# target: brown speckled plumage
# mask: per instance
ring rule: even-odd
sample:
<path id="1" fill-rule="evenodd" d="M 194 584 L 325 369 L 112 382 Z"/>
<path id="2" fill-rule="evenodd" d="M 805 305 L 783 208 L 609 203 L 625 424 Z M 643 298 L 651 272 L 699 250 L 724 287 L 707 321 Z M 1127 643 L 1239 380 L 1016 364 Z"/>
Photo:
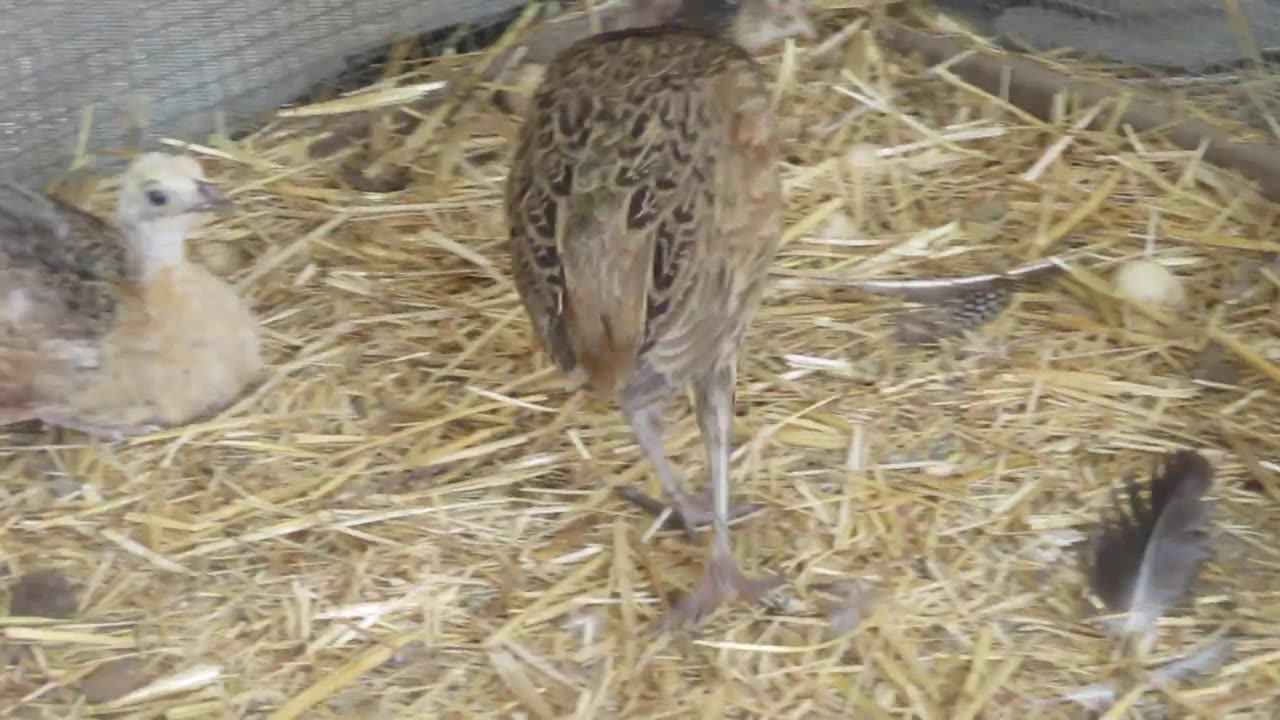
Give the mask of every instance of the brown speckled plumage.
<path id="1" fill-rule="evenodd" d="M 655 0 L 648 9 L 658 21 L 667 10 L 677 13 L 671 24 L 606 32 L 575 44 L 550 63 L 519 135 L 505 195 L 516 285 L 539 342 L 562 370 L 585 379 L 593 389 L 618 399 L 636 437 L 687 527 L 711 520 L 715 536 L 709 568 L 697 590 L 664 620 L 665 627 L 697 622 L 728 596 L 757 597 L 778 581 L 744 577 L 733 558 L 729 538 L 729 453 L 737 352 L 762 295 L 768 269 L 781 239 L 781 194 L 778 147 L 766 78 L 747 51 L 811 29 L 797 0 L 709 0 L 682 8 L 675 0 Z M 663 453 L 660 402 L 690 384 L 695 390 L 698 423 L 708 452 L 714 510 L 709 513 L 697 506 Z"/>
<path id="2" fill-rule="evenodd" d="M 634 398 L 682 386 L 732 354 L 759 299 L 766 270 L 780 239 L 780 200 L 776 141 L 771 135 L 766 86 L 754 63 L 737 47 L 686 31 L 646 30 L 604 34 L 577 46 L 551 66 L 520 137 L 508 191 L 516 281 L 542 342 L 565 372 L 582 369 L 599 389 Z"/>
<path id="3" fill-rule="evenodd" d="M 121 283 L 129 277 L 131 268 L 126 240 L 117 228 L 94 215 L 61 200 L 11 183 L 2 183 L 0 187 L 0 296 L 6 296 L 17 288 L 31 295 L 27 304 L 42 311 L 42 321 L 56 321 L 62 330 L 87 339 L 100 336 L 112 325 L 118 309 Z"/>

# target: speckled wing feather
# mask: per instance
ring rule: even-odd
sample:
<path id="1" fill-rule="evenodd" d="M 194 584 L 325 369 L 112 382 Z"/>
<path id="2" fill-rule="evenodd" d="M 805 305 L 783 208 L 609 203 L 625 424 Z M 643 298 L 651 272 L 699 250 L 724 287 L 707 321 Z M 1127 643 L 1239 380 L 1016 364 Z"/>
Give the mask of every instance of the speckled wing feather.
<path id="1" fill-rule="evenodd" d="M 100 359 L 96 341 L 111 329 L 118 313 L 123 282 L 128 274 L 128 254 L 119 231 L 104 221 L 63 201 L 11 184 L 0 184 L 0 425 L 30 418 L 44 399 L 62 394 L 74 383 L 77 369 L 96 367 Z"/>
<path id="2" fill-rule="evenodd" d="M 1007 281 L 992 284 L 992 286 L 968 291 L 961 295 L 947 298 L 936 305 L 902 313 L 897 320 L 897 338 L 904 343 L 927 345 L 974 330 L 992 321 L 1009 307 L 1013 295 L 1014 283 Z"/>
<path id="3" fill-rule="evenodd" d="M 722 345 L 738 336 L 740 309 L 759 299 L 755 279 L 740 276 L 771 258 L 776 242 L 761 247 L 754 233 L 729 239 L 727 234 L 752 224 L 741 212 L 752 197 L 725 198 L 751 175 L 741 164 L 759 160 L 733 146 L 742 129 L 768 136 L 758 115 L 768 110 L 765 84 L 747 55 L 734 45 L 686 31 L 652 27 L 601 34 L 573 46 L 549 66 L 519 139 L 506 195 L 516 284 L 542 343 L 564 371 L 581 367 L 600 390 L 621 390 L 631 384 L 679 384 Z M 777 174 L 771 135 L 762 162 Z M 776 196 L 776 188 L 765 182 L 762 191 Z"/>
<path id="4" fill-rule="evenodd" d="M 106 332 L 114 321 L 122 284 L 129 276 L 128 252 L 123 237 L 117 228 L 94 215 L 53 197 L 32 191 L 12 183 L 2 183 L 0 190 L 0 317 L 14 320 L 21 315 L 33 315 L 40 320 L 47 333 L 78 338 L 97 337 Z"/>

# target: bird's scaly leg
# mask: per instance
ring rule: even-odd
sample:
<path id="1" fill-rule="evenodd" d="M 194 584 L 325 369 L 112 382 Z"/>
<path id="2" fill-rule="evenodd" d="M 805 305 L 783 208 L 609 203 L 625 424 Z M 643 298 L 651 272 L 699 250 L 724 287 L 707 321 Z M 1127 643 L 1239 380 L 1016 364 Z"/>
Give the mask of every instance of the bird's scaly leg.
<path id="1" fill-rule="evenodd" d="M 658 476 L 673 510 L 667 525 L 684 531 L 691 540 L 696 538 L 696 530 L 713 522 L 713 493 L 703 493 L 704 498 L 687 493 L 682 479 L 669 462 L 663 446 L 663 432 L 661 412 L 655 404 L 634 405 L 624 405 L 624 411 L 636 439 Z M 667 505 L 634 488 L 620 487 L 614 489 L 619 496 L 655 516 L 666 510 Z M 733 520 L 759 510 L 758 504 L 746 502 L 731 507 L 729 515 Z"/>
<path id="2" fill-rule="evenodd" d="M 699 427 L 707 451 L 713 499 L 712 521 L 713 537 L 706 568 L 694 591 L 679 601 L 661 621 L 660 630 L 666 631 L 682 626 L 696 627 L 723 602 L 740 597 L 752 602 L 783 583 L 778 577 L 752 578 L 741 573 L 733 554 L 729 523 L 733 519 L 730 504 L 730 450 L 736 373 L 732 362 L 717 366 L 696 384 L 696 410 Z M 687 519 L 693 511 L 688 505 L 691 500 L 682 492 L 677 479 L 674 483 L 677 493 L 672 493 L 673 501 Z"/>

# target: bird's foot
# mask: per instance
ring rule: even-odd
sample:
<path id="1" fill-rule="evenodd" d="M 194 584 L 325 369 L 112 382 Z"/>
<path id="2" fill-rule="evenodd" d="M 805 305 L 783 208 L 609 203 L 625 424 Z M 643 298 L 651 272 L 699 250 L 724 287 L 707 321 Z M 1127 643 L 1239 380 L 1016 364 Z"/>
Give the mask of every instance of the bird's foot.
<path id="1" fill-rule="evenodd" d="M 730 550 L 717 548 L 713 550 L 708 565 L 693 592 L 680 598 L 661 619 L 654 630 L 660 634 L 683 628 L 695 631 L 721 604 L 740 598 L 752 604 L 785 582 L 778 576 L 750 577 L 743 574 Z"/>
<path id="2" fill-rule="evenodd" d="M 664 524 L 665 529 L 680 529 L 691 539 L 695 538 L 697 530 L 703 529 L 712 523 L 714 516 L 712 494 L 708 491 L 696 496 L 681 492 L 673 497 L 671 505 L 672 513 Z M 619 496 L 650 514 L 656 517 L 668 509 L 668 505 L 630 486 L 619 486 L 614 489 Z M 761 504 L 746 501 L 730 506 L 729 520 L 732 522 L 752 514 L 762 508 Z"/>

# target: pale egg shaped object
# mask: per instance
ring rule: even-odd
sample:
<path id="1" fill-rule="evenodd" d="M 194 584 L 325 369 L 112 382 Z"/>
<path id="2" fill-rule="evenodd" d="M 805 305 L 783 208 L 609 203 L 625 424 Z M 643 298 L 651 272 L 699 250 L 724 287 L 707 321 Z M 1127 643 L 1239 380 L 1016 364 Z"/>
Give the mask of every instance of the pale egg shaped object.
<path id="1" fill-rule="evenodd" d="M 1112 275 L 1113 286 L 1118 292 L 1138 301 L 1163 307 L 1176 308 L 1183 306 L 1187 300 L 1187 294 L 1180 278 L 1161 264 L 1148 259 L 1134 259 L 1121 264 Z"/>

